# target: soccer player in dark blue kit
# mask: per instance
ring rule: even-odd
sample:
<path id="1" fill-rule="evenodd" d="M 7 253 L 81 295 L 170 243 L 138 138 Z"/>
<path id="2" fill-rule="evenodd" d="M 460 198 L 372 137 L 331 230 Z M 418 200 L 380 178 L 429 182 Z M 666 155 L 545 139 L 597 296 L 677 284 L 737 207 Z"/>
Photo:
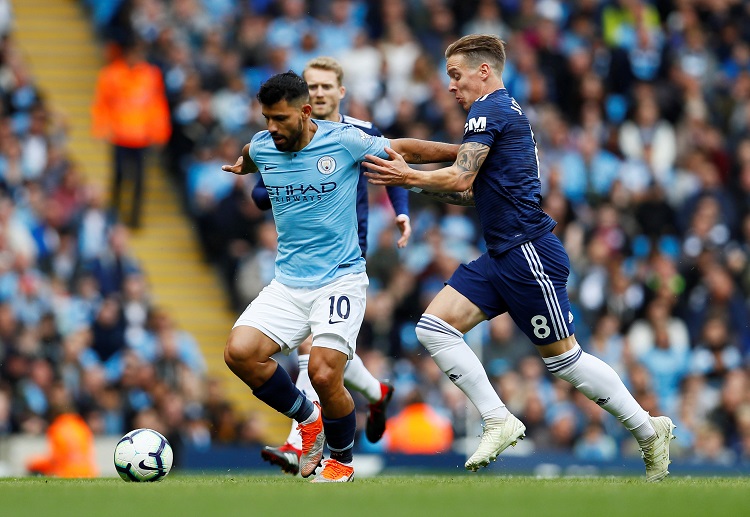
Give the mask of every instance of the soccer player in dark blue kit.
<path id="1" fill-rule="evenodd" d="M 346 92 L 343 82 L 343 68 L 334 58 L 324 56 L 315 58 L 308 62 L 302 75 L 308 85 L 313 118 L 351 124 L 367 134 L 377 137 L 382 136 L 381 132 L 371 123 L 341 114 L 339 109 Z M 367 370 L 360 357 L 356 354 L 347 364 L 344 374 L 345 383 L 349 389 L 360 392 L 369 402 L 365 431 L 368 440 L 373 443 L 379 442 L 385 430 L 387 407 L 394 392 L 391 384 L 379 381 Z M 262 459 L 278 466 L 285 472 L 293 474 L 298 473 L 302 444 L 297 422 L 293 421 L 290 432 L 284 444 L 278 447 L 265 446 L 261 452 Z M 407 245 L 411 232 L 408 204 L 408 192 L 400 187 L 386 187 L 387 192 L 396 213 L 395 221 L 401 235 L 397 245 L 402 248 Z M 368 206 L 368 185 L 366 176 L 361 175 L 357 189 L 357 212 L 359 245 L 364 257 L 367 250 Z M 298 363 L 299 371 L 295 385 L 314 402 L 319 400 L 309 379 L 308 366 L 311 343 L 309 338 L 298 349 Z M 261 177 L 253 189 L 252 198 L 260 208 L 266 210 L 271 208 L 270 195 Z"/>
<path id="2" fill-rule="evenodd" d="M 574 325 L 566 288 L 570 264 L 561 242 L 552 232 L 556 224 L 540 207 L 541 199 L 537 150 L 532 128 L 520 105 L 508 93 L 501 78 L 506 56 L 503 41 L 493 35 L 468 35 L 451 44 L 445 52 L 450 90 L 468 114 L 462 143 L 454 165 L 430 172 L 411 169 L 398 154 L 389 150 L 390 161 L 370 155 L 367 175 L 372 184 L 401 185 L 453 204 L 475 205 L 489 251 L 475 261 L 460 266 L 424 312 L 416 328 L 418 338 L 444 372 L 472 401 L 483 417 L 484 429 L 478 448 L 464 466 L 473 472 L 495 460 L 498 454 L 524 437 L 525 425 L 508 411 L 489 381 L 482 364 L 463 339 L 463 334 L 482 321 L 507 312 L 535 345 L 550 373 L 568 382 L 622 422 L 638 441 L 643 456 L 648 481 L 659 481 L 668 475 L 669 451 L 674 425 L 667 416 L 651 417 L 631 395 L 615 371 L 604 362 L 582 350 L 574 335 Z"/>

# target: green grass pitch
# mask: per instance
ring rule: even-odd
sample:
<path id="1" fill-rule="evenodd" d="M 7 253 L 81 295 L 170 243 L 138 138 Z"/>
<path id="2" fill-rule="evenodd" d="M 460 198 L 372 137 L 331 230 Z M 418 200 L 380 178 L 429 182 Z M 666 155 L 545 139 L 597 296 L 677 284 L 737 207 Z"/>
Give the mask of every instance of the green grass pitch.
<path id="1" fill-rule="evenodd" d="M 710 517 L 750 516 L 750 478 L 697 478 L 673 477 L 660 484 L 647 484 L 643 479 L 614 477 L 538 479 L 531 477 L 506 477 L 487 475 L 426 476 L 421 475 L 387 476 L 356 480 L 348 484 L 320 485 L 289 476 L 227 475 L 171 476 L 159 483 L 147 484 L 126 483 L 118 479 L 68 480 L 29 478 L 0 480 L 0 517 L 39 516 L 74 517 L 97 516 L 207 516 L 234 517 L 274 516 L 287 517 L 321 516 L 434 517 L 442 516 L 575 517 L 595 516 L 600 517 L 693 516 Z"/>

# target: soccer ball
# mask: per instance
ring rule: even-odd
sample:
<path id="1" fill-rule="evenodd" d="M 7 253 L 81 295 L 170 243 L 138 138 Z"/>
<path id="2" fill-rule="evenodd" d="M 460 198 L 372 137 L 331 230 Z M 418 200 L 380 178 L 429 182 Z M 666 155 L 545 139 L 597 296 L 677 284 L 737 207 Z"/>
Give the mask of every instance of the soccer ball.
<path id="1" fill-rule="evenodd" d="M 173 452 L 171 446 L 163 435 L 151 429 L 137 429 L 128 433 L 119 440 L 114 452 L 114 465 L 121 478 L 126 481 L 139 482 L 150 482 L 162 480 L 171 470 L 173 459 Z"/>

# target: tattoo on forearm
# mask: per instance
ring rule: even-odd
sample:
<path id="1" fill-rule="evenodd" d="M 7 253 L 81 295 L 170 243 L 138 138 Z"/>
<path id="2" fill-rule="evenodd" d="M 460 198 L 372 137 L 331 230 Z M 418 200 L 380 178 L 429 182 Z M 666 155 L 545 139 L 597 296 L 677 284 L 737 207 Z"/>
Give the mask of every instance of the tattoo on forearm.
<path id="1" fill-rule="evenodd" d="M 469 142 L 461 145 L 459 149 L 456 161 L 456 165 L 459 169 L 461 178 L 468 177 L 472 179 L 478 172 L 485 160 L 490 148 L 484 144 L 473 142 Z"/>
<path id="2" fill-rule="evenodd" d="M 418 153 L 414 153 L 410 156 L 410 160 L 407 161 L 410 163 L 416 164 L 420 164 L 424 163 L 423 160 L 422 155 Z"/>
<path id="3" fill-rule="evenodd" d="M 450 204 L 464 206 L 474 206 L 474 202 L 473 187 L 470 188 L 462 192 L 432 192 L 423 190 L 420 194 Z"/>

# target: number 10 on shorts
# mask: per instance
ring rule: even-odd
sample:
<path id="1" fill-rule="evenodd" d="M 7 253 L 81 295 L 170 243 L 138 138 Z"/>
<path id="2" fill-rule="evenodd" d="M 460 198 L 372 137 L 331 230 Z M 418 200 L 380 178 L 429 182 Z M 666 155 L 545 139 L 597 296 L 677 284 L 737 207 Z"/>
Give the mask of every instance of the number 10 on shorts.
<path id="1" fill-rule="evenodd" d="M 330 304 L 329 319 L 329 324 L 340 323 L 349 318 L 351 306 L 349 298 L 344 295 L 339 297 L 333 296 L 329 297 Z"/>

